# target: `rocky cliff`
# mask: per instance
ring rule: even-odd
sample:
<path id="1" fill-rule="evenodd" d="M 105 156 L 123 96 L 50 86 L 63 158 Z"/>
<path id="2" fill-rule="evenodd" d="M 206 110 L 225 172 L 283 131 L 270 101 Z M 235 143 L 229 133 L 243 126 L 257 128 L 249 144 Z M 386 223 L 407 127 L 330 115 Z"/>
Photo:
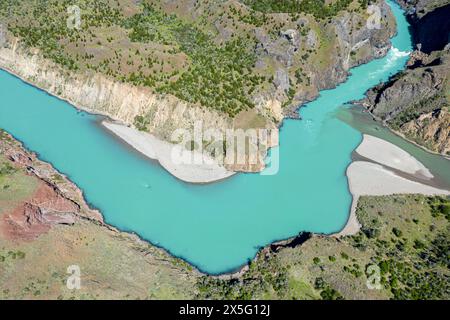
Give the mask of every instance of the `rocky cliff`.
<path id="1" fill-rule="evenodd" d="M 411 25 L 412 36 L 417 50 L 412 53 L 406 70 L 393 77 L 387 82 L 379 85 L 367 92 L 366 98 L 359 102 L 368 109 L 376 119 L 382 121 L 395 131 L 410 140 L 415 142 L 431 151 L 446 155 L 450 154 L 450 116 L 449 112 L 450 100 L 450 48 L 448 44 L 450 40 L 450 20 L 448 19 L 450 6 L 446 0 L 421 0 L 417 1 L 398 1 L 407 11 L 407 17 Z"/>
<path id="2" fill-rule="evenodd" d="M 151 121 L 147 124 L 150 131 L 161 138 L 169 140 L 174 128 L 190 128 L 196 120 L 201 119 L 217 128 L 225 128 L 231 125 L 231 120 L 227 116 L 216 111 L 187 104 L 172 96 L 155 94 L 150 88 L 134 86 L 130 84 L 118 82 L 100 73 L 90 72 L 70 72 L 51 61 L 42 57 L 39 50 L 27 48 L 19 39 L 13 38 L 6 46 L 0 49 L 0 67 L 11 72 L 26 81 L 64 100 L 68 101 L 78 108 L 94 113 L 102 114 L 125 123 L 132 125 L 136 116 L 142 114 L 151 114 Z"/>
<path id="3" fill-rule="evenodd" d="M 407 69 L 390 80 L 368 91 L 366 98 L 360 102 L 371 112 L 374 117 L 385 123 L 394 130 L 402 134 L 409 139 L 416 142 L 432 151 L 448 155 L 450 151 L 450 115 L 448 111 L 450 99 L 449 93 L 450 59 L 450 53 L 449 48 L 429 55 L 417 51 L 412 54 Z"/>
<path id="4" fill-rule="evenodd" d="M 52 166 L 37 159 L 36 155 L 23 149 L 22 145 L 5 132 L 0 129 L 0 168 L 8 168 L 6 173 L 0 169 L 0 179 L 5 197 L 0 200 L 0 236 L 16 241 L 32 241 L 41 235 L 47 233 L 54 227 L 60 225 L 74 225 L 78 219 L 85 219 L 102 224 L 104 220 L 98 211 L 90 208 L 84 200 L 82 192 L 71 182 L 54 170 Z M 11 189 L 17 184 L 24 183 L 23 180 L 27 181 L 27 185 L 30 190 L 28 197 Z M 14 180 L 7 180 L 8 176 L 14 176 Z"/>
<path id="5" fill-rule="evenodd" d="M 432 151 L 446 155 L 450 154 L 450 116 L 449 112 L 450 100 L 450 48 L 448 44 L 450 40 L 450 24 L 449 15 L 450 6 L 446 0 L 421 0 L 417 1 L 398 1 L 407 11 L 407 17 L 411 25 L 412 36 L 417 50 L 412 53 L 406 70 L 395 76 L 386 83 L 381 84 L 367 92 L 367 97 L 360 102 L 370 111 L 375 118 L 384 122 L 393 130 L 407 138 Z"/>
<path id="6" fill-rule="evenodd" d="M 263 25 L 251 30 L 242 22 L 230 25 L 218 20 L 214 23 L 217 33 L 215 40 L 219 42 L 226 42 L 228 33 L 254 34 L 256 41 L 254 52 L 256 59 L 254 73 L 270 76 L 273 81 L 253 93 L 251 98 L 255 107 L 233 116 L 199 104 L 186 101 L 172 94 L 158 93 L 151 87 L 120 81 L 111 75 L 113 71 L 105 73 L 95 69 L 81 67 L 77 70 L 71 70 L 54 59 L 46 58 L 45 48 L 30 47 L 28 39 L 8 33 L 7 38 L 0 50 L 0 67 L 17 75 L 26 81 L 56 96 L 68 101 L 80 109 L 102 114 L 149 132 L 164 140 L 170 140 L 174 130 L 181 128 L 192 130 L 196 121 L 201 121 L 208 126 L 222 130 L 235 127 L 244 128 L 265 127 L 276 131 L 282 120 L 300 105 L 315 98 L 320 90 L 333 87 L 346 78 L 349 68 L 385 54 L 391 45 L 389 39 L 395 32 L 395 22 L 388 6 L 381 0 L 377 2 L 381 11 L 381 29 L 367 27 L 368 13 L 363 10 L 343 11 L 325 21 L 315 19 L 308 15 L 299 15 L 293 19 L 291 15 L 281 13 L 272 15 L 275 22 L 283 20 L 283 29 L 276 34 Z M 236 1 L 227 1 L 227 10 L 236 10 L 249 11 L 247 7 Z M 202 15 L 202 9 L 195 6 L 189 6 L 185 9 L 192 14 Z M 247 171 L 257 171 L 263 169 L 240 165 L 233 169 Z M 105 45 L 100 48 L 96 52 L 105 51 Z M 164 10 L 177 10 L 166 6 Z M 242 18 L 240 12 L 236 21 Z M 64 47 L 66 51 L 75 50 Z M 65 52 L 69 57 L 72 52 Z"/>

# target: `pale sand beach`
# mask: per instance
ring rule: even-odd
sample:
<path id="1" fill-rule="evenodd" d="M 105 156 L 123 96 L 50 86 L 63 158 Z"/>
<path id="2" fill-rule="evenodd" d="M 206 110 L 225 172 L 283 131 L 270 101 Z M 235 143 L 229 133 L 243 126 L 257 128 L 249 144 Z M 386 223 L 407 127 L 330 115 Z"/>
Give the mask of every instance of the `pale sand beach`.
<path id="1" fill-rule="evenodd" d="M 338 237 L 357 233 L 361 227 L 356 216 L 356 207 L 360 196 L 375 195 L 412 194 L 416 193 L 428 195 L 450 195 L 450 191 L 441 189 L 399 176 L 395 171 L 397 170 L 422 179 L 430 179 L 434 177 L 425 166 L 409 154 L 391 143 L 369 135 L 364 135 L 363 140 L 355 151 L 359 155 L 371 161 L 354 161 L 347 169 L 347 175 L 349 183 L 349 188 L 353 198 L 350 215 L 346 226 L 338 233 L 334 235 Z M 177 164 L 172 153 L 174 145 L 156 138 L 151 134 L 139 131 L 121 124 L 103 121 L 102 125 L 125 142 L 144 155 L 159 162 L 164 169 L 174 176 L 183 181 L 191 183 L 209 183 L 227 178 L 235 174 L 216 163 L 212 158 L 194 151 L 183 150 L 190 157 L 196 156 L 202 158 L 202 164 Z"/>
<path id="2" fill-rule="evenodd" d="M 404 194 L 445 195 L 450 195 L 450 191 L 437 188 L 401 177 L 392 170 L 393 169 L 416 175 L 422 178 L 425 176 L 431 179 L 431 173 L 416 159 L 409 154 L 390 143 L 369 135 L 364 135 L 363 141 L 355 152 L 377 163 L 365 161 L 355 161 L 347 168 L 347 175 L 349 183 L 349 188 L 353 198 L 350 215 L 347 224 L 340 232 L 335 235 L 337 237 L 356 234 L 361 227 L 356 216 L 356 207 L 360 196 L 370 195 L 379 196 L 383 195 Z"/>
<path id="3" fill-rule="evenodd" d="M 198 184 L 215 182 L 230 177 L 236 173 L 227 170 L 210 157 L 197 151 L 193 151 L 183 150 L 182 156 L 179 156 L 177 152 L 173 153 L 175 145 L 168 142 L 163 141 L 148 133 L 139 131 L 121 124 L 104 121 L 101 124 L 112 133 L 120 138 L 129 145 L 147 157 L 158 161 L 162 167 L 175 177 L 185 182 Z M 181 163 L 181 157 L 191 159 L 199 159 L 194 163 Z"/>
<path id="4" fill-rule="evenodd" d="M 363 143 L 361 143 L 355 151 L 360 155 L 380 164 L 386 166 L 411 174 L 423 176 L 425 178 L 433 178 L 433 176 L 425 166 L 408 153 L 396 146 L 386 141 L 376 137 L 368 135 L 364 135 L 363 139 Z"/>

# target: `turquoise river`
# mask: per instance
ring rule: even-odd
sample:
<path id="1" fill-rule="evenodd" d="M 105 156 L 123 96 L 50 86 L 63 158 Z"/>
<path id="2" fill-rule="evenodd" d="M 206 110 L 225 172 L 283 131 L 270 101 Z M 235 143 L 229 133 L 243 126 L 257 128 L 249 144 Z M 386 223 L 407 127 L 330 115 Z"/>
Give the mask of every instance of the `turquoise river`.
<path id="1" fill-rule="evenodd" d="M 74 107 L 31 86 L 4 71 L 0 71 L 0 127 L 12 134 L 26 146 L 67 176 L 82 189 L 88 202 L 101 211 L 106 222 L 122 230 L 132 232 L 194 265 L 204 272 L 216 274 L 234 271 L 252 259 L 260 248 L 274 241 L 291 237 L 303 231 L 327 234 L 339 231 L 347 221 L 352 198 L 349 192 L 345 171 L 351 160 L 352 152 L 362 140 L 362 133 L 335 115 L 347 101 L 362 98 L 365 91 L 403 68 L 412 45 L 407 23 L 402 11 L 397 5 L 389 2 L 397 19 L 398 33 L 392 40 L 393 47 L 386 57 L 352 69 L 349 79 L 335 89 L 322 91 L 319 98 L 301 108 L 302 121 L 286 120 L 281 130 L 279 153 L 279 173 L 274 175 L 240 174 L 219 183 L 204 185 L 191 185 L 179 181 L 153 162 L 132 151 L 100 126 L 98 116 L 78 111 Z"/>

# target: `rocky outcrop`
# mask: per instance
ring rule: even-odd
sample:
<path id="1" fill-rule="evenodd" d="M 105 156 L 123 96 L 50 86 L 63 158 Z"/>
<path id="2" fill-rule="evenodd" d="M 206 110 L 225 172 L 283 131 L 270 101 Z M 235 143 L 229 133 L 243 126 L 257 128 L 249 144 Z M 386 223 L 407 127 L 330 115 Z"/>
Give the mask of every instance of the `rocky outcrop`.
<path id="1" fill-rule="evenodd" d="M 443 89 L 445 78 L 431 68 L 419 68 L 399 75 L 387 83 L 381 85 L 370 91 L 367 95 L 366 105 L 369 111 L 376 117 L 385 122 L 391 122 L 397 124 L 409 116 L 414 116 L 414 114 L 439 108 L 445 98 L 444 96 L 439 96 Z"/>
<path id="2" fill-rule="evenodd" d="M 27 234 L 33 237 L 49 229 L 52 225 L 59 224 L 71 224 L 78 218 L 84 218 L 101 223 L 104 221 L 99 211 L 90 208 L 86 203 L 83 195 L 78 187 L 56 171 L 50 164 L 40 161 L 35 154 L 24 150 L 21 144 L 15 140 L 8 134 L 0 129 L 0 155 L 8 160 L 14 168 L 25 171 L 27 175 L 37 178 L 37 186 L 33 195 L 18 206 L 9 214 L 2 214 L 3 221 L 7 221 L 8 226 L 28 238 Z"/>
<path id="3" fill-rule="evenodd" d="M 375 118 L 385 123 L 392 129 L 406 138 L 432 151 L 446 155 L 450 154 L 450 115 L 448 111 L 450 104 L 450 48 L 448 44 L 450 31 L 450 21 L 448 17 L 450 13 L 450 6 L 446 0 L 419 0 L 414 2 L 401 0 L 400 4 L 407 10 L 408 19 L 412 26 L 412 34 L 417 50 L 412 53 L 408 62 L 406 70 L 367 92 L 366 98 L 358 102 L 367 108 Z"/>
<path id="4" fill-rule="evenodd" d="M 2 215 L 2 220 L 0 227 L 3 235 L 11 239 L 32 240 L 40 235 L 49 231 L 53 225 L 62 224 L 71 225 L 75 223 L 75 215 L 80 211 L 80 207 L 74 202 L 62 196 L 58 189 L 47 183 L 39 182 L 40 186 L 31 199 L 28 200 L 18 206 L 11 212 L 7 212 Z"/>
<path id="5" fill-rule="evenodd" d="M 429 113 L 423 114 L 416 119 L 403 124 L 400 128 L 400 132 L 404 134 L 408 138 L 419 144 L 424 146 L 430 150 L 446 155 L 450 155 L 450 116 L 448 108 L 443 108 Z"/>
<path id="6" fill-rule="evenodd" d="M 295 118 L 299 117 L 297 113 L 298 106 L 315 99 L 320 90 L 333 88 L 339 83 L 345 81 L 350 68 L 367 62 L 385 55 L 391 46 L 390 39 L 395 33 L 395 20 L 388 5 L 383 1 L 376 1 L 381 13 L 380 29 L 368 26 L 366 12 L 342 12 L 327 23 L 318 22 L 313 19 L 302 17 L 297 20 L 294 27 L 288 28 L 275 35 L 271 34 L 263 28 L 256 28 L 254 32 L 257 43 L 255 50 L 258 58 L 256 65 L 259 70 L 273 69 L 273 88 L 254 96 L 256 100 L 263 99 L 267 101 L 278 100 L 283 107 L 282 109 L 284 117 Z M 287 97 L 292 89 L 295 93 L 291 101 L 287 101 Z M 287 14 L 284 19 L 289 20 L 290 18 Z M 300 74 L 300 85 L 297 78 Z"/>
<path id="7" fill-rule="evenodd" d="M 448 94 L 450 71 L 450 49 L 428 55 L 417 51 L 412 54 L 406 70 L 395 76 L 386 83 L 381 84 L 367 92 L 366 98 L 359 102 L 368 109 L 375 118 L 383 122 L 399 133 L 432 151 L 444 154 L 449 154 L 450 138 L 449 126 L 450 122 L 450 116 L 448 109 L 450 103 Z"/>
<path id="8" fill-rule="evenodd" d="M 297 236 L 283 241 L 276 242 L 272 244 L 268 248 L 273 252 L 278 252 L 283 249 L 286 248 L 295 248 L 302 245 L 305 242 L 310 239 L 313 235 L 312 233 L 308 232 L 300 232 Z"/>
<path id="9" fill-rule="evenodd" d="M 369 22 L 365 16 L 354 15 L 347 13 L 338 19 L 335 24 L 336 33 L 338 42 L 341 49 L 339 53 L 344 59 L 342 61 L 344 70 L 367 62 L 371 60 L 385 55 L 390 48 L 390 38 L 395 34 L 396 24 L 389 7 L 383 0 L 375 4 L 379 7 L 381 20 L 379 27 L 369 25 Z"/>

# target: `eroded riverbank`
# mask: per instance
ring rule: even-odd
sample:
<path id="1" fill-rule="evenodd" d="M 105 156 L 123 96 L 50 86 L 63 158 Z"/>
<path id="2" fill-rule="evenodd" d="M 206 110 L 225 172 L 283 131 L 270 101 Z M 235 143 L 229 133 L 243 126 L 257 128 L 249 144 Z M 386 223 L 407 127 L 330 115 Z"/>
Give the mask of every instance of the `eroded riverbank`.
<path id="1" fill-rule="evenodd" d="M 84 191 L 87 201 L 102 211 L 106 222 L 122 230 L 135 232 L 144 239 L 190 262 L 204 272 L 218 274 L 229 272 L 247 263 L 264 247 L 276 240 L 289 238 L 303 231 L 327 234 L 337 233 L 346 224 L 352 201 L 344 171 L 352 161 L 351 154 L 360 142 L 360 133 L 334 117 L 334 112 L 346 102 L 361 97 L 368 88 L 403 68 L 409 48 L 408 30 L 400 9 L 393 7 L 399 23 L 398 36 L 392 40 L 396 47 L 386 57 L 353 69 L 348 81 L 331 90 L 324 90 L 318 99 L 301 109 L 302 121 L 287 120 L 283 127 L 280 147 L 272 149 L 272 157 L 279 160 L 277 174 L 263 176 L 248 174 L 240 174 L 219 184 L 193 186 L 181 183 L 166 172 L 137 156 L 96 125 L 99 118 L 76 110 L 2 72 L 0 79 L 6 103 L 0 110 L 0 125 L 24 142 L 27 148 L 37 152 L 43 160 L 51 162 L 57 169 L 66 174 Z"/>
<path id="2" fill-rule="evenodd" d="M 0 299 L 217 299 L 393 299 L 402 299 L 419 296 L 423 299 L 447 299 L 448 295 L 447 269 L 439 263 L 431 269 L 425 255 L 419 254 L 421 250 L 435 250 L 443 237 L 448 237 L 448 223 L 444 211 L 450 204 L 445 198 L 418 196 L 363 197 L 359 200 L 357 214 L 364 231 L 339 239 L 317 235 L 308 235 L 263 248 L 252 262 L 252 266 L 232 276 L 211 277 L 200 273 L 184 262 L 136 237 L 99 222 L 95 212 L 90 211 L 71 182 L 23 148 L 7 134 L 0 130 L 0 289 Z M 377 261 L 390 264 L 389 277 L 398 275 L 405 265 L 397 266 L 395 260 L 404 262 L 408 268 L 407 276 L 397 278 L 403 289 L 398 291 L 387 283 L 378 290 L 371 290 L 366 284 L 370 274 L 365 272 L 365 267 Z M 73 200 L 82 209 L 77 212 L 57 212 L 61 216 L 72 216 L 71 224 L 46 221 L 56 207 L 51 202 L 39 203 L 41 192 L 34 192 L 50 182 L 55 189 L 53 193 L 62 196 L 69 202 Z M 28 203 L 40 204 L 41 220 L 30 220 L 14 231 L 15 239 L 10 239 L 11 233 L 4 230 L 10 230 L 11 222 L 26 218 Z M 67 266 L 75 264 L 80 268 L 82 279 L 81 290 L 70 290 L 66 288 Z M 421 246 L 403 252 L 401 246 L 384 247 L 379 244 L 399 242 L 398 234 L 408 243 L 421 238 Z M 35 230 L 44 231 L 36 236 Z"/>

